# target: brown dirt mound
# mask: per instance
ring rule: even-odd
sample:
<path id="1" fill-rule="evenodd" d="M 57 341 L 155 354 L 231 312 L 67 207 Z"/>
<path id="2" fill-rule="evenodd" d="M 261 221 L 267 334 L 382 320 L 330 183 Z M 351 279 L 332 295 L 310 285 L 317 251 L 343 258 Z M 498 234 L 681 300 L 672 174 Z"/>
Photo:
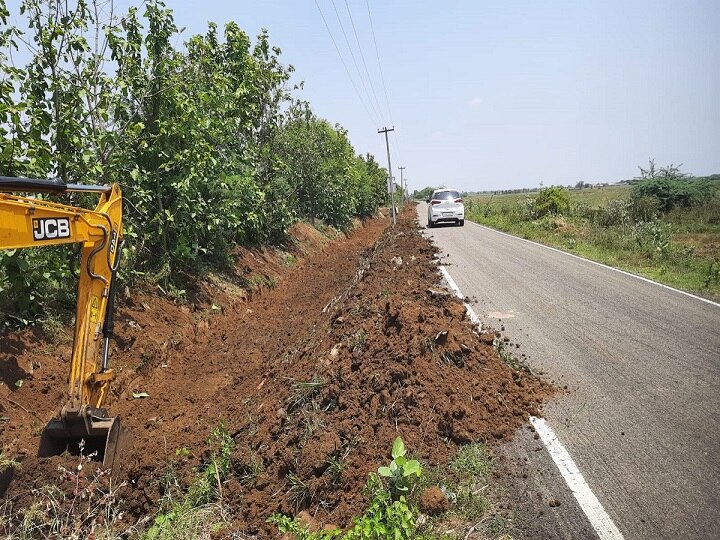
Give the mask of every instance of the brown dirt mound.
<path id="1" fill-rule="evenodd" d="M 413 455 L 429 465 L 447 460 L 463 442 L 509 438 L 551 391 L 548 387 L 525 373 L 511 371 L 498 357 L 489 339 L 479 339 L 467 321 L 462 303 L 450 295 L 429 294 L 427 289 L 438 289 L 440 279 L 434 263 L 434 249 L 418 232 L 413 208 L 408 208 L 395 228 L 386 228 L 387 220 L 371 220 L 351 235 L 307 256 L 291 268 L 277 268 L 277 286 L 252 299 L 223 305 L 220 313 L 212 309 L 196 311 L 148 296 L 140 296 L 121 312 L 117 357 L 122 368 L 111 409 L 134 434 L 134 442 L 117 474 L 128 483 L 122 494 L 125 507 L 136 518 L 155 511 L 162 489 L 161 476 L 172 461 L 182 481 L 206 458 L 208 432 L 222 420 L 235 441 L 231 475 L 222 492 L 233 511 L 233 528 L 265 538 L 273 535 L 265 520 L 274 511 L 296 514 L 305 509 L 320 523 L 344 525 L 366 505 L 361 491 L 368 473 L 389 460 L 389 447 L 400 434 Z M 26 434 L 33 415 L 16 408 L 2 435 L 14 438 L 12 455 L 23 457 L 23 470 L 16 474 L 7 495 L 19 508 L 29 502 L 31 488 L 49 472 L 29 451 L 36 448 L 37 433 Z M 49 418 L 62 399 L 65 362 L 16 391 L 40 418 Z M 20 369 L 33 357 L 22 352 L 29 344 L 7 337 L 1 343 L 15 343 L 12 355 Z M 132 399 L 134 389 L 151 394 L 147 399 Z"/>

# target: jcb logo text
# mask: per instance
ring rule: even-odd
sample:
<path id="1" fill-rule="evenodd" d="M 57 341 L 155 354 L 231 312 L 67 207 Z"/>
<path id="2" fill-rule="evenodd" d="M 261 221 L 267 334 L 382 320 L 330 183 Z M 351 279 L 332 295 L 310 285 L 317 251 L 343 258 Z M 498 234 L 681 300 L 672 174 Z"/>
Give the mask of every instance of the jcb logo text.
<path id="1" fill-rule="evenodd" d="M 33 226 L 33 237 L 36 241 L 71 237 L 69 218 L 37 218 L 32 220 Z"/>

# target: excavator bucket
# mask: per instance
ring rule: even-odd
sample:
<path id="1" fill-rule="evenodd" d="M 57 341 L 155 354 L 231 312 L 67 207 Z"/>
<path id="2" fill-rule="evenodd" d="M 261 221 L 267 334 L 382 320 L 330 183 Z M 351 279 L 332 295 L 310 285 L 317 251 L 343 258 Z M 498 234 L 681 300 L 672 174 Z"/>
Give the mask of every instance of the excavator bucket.
<path id="1" fill-rule="evenodd" d="M 84 419 L 78 416 L 72 419 L 54 419 L 50 421 L 42 432 L 38 457 L 48 457 L 62 454 L 68 452 L 73 455 L 82 455 L 103 463 L 104 468 L 114 469 L 115 465 L 120 463 L 120 456 L 128 437 L 127 431 L 121 426 L 119 417 L 113 417 L 103 418 L 91 417 Z"/>

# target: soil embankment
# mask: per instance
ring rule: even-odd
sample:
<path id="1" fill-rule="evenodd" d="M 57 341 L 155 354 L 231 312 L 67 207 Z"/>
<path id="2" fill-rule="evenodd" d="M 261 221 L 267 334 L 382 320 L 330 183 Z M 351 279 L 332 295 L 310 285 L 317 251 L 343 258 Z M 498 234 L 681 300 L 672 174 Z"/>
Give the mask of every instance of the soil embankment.
<path id="1" fill-rule="evenodd" d="M 406 208 L 394 229 L 383 219 L 370 220 L 346 238 L 336 240 L 282 266 L 245 253 L 246 274 L 266 264 L 263 292 L 246 298 L 213 288 L 216 298 L 205 310 L 173 303 L 151 295 L 136 295 L 119 311 L 117 348 L 113 353 L 115 367 L 120 371 L 110 408 L 134 434 L 132 447 L 126 452 L 119 477 L 127 482 L 121 503 L 135 519 L 153 512 L 161 496 L 160 478 L 171 461 L 179 477 L 187 478 L 204 459 L 209 432 L 222 421 L 235 441 L 231 475 L 222 492 L 232 509 L 233 528 L 252 534 L 271 535 L 265 520 L 274 511 L 293 513 L 306 508 L 320 522 L 344 525 L 365 507 L 362 491 L 368 473 L 387 461 L 392 441 L 399 433 L 414 456 L 428 464 L 445 461 L 463 442 L 508 439 L 552 390 L 528 374 L 511 370 L 498 358 L 490 336 L 477 336 L 467 318 L 462 303 L 451 295 L 430 293 L 441 288 L 432 245 L 418 233 L 414 208 Z M 30 502 L 32 488 L 51 480 L 62 457 L 44 461 L 33 457 L 42 427 L 62 403 L 70 347 L 46 345 L 29 331 L 0 338 L 0 416 L 0 435 L 9 455 L 23 463 L 6 493 L 18 509 Z M 290 473 L 304 485 L 301 495 L 287 484 Z M 341 474 L 327 474 L 331 462 L 342 460 Z M 150 395 L 137 399 L 138 392 Z"/>

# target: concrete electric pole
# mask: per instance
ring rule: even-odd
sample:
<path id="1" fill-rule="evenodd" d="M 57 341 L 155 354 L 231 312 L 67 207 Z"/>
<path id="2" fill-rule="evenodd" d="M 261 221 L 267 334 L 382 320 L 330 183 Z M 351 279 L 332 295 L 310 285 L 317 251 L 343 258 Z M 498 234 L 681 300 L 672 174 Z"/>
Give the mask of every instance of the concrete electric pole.
<path id="1" fill-rule="evenodd" d="M 388 162 L 388 172 L 390 187 L 391 206 L 393 227 L 396 225 L 395 199 L 394 201 L 394 183 L 392 175 L 391 161 L 390 154 L 389 145 L 388 132 L 394 131 L 394 127 L 392 128 L 385 128 L 378 130 L 378 133 L 385 133 Z"/>
<path id="2" fill-rule="evenodd" d="M 403 179 L 403 172 L 406 167 L 402 166 L 399 167 L 401 174 L 401 187 L 403 191 L 403 202 L 405 202 L 408 200 L 407 187 Z"/>

